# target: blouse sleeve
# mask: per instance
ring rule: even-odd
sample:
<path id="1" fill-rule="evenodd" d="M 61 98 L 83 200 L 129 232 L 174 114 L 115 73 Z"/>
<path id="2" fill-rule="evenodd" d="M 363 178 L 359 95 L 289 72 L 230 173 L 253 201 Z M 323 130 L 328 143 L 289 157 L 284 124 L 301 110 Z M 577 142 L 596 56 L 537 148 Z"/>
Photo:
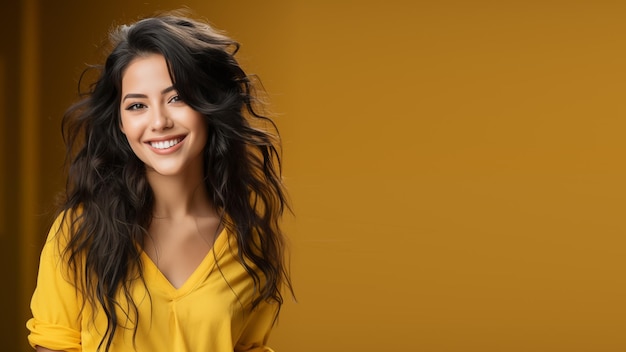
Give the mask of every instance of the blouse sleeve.
<path id="1" fill-rule="evenodd" d="M 250 314 L 244 328 L 241 336 L 234 349 L 235 352 L 275 352 L 266 345 L 273 327 L 278 310 L 278 304 L 274 303 L 261 302 Z"/>
<path id="2" fill-rule="evenodd" d="M 28 340 L 32 347 L 40 346 L 50 349 L 71 352 L 81 352 L 80 314 L 81 306 L 74 285 L 69 282 L 66 268 L 61 259 L 61 244 L 68 234 L 66 225 L 61 228 L 61 216 L 55 222 L 51 228 L 41 254 L 36 288 L 31 299 L 32 318 L 28 320 L 27 327 L 30 332 Z"/>

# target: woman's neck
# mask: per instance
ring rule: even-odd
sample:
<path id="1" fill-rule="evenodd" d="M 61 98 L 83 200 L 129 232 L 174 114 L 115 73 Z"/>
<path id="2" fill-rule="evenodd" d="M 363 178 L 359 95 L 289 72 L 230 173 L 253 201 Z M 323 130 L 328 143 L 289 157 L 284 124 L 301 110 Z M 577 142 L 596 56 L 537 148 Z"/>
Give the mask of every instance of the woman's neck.
<path id="1" fill-rule="evenodd" d="M 188 216 L 199 217 L 210 215 L 216 212 L 209 198 L 206 186 L 201 176 L 191 177 L 187 175 L 165 176 L 159 175 L 153 172 L 148 172 L 147 177 L 154 195 L 154 200 L 153 217 L 158 218 L 181 219 Z"/>

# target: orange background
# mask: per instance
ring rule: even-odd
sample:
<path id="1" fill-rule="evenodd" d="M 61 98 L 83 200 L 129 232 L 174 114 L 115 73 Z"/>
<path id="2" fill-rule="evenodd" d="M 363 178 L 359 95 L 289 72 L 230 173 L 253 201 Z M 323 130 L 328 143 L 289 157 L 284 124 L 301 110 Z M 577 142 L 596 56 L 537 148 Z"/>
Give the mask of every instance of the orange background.
<path id="1" fill-rule="evenodd" d="M 265 84 L 284 142 L 284 173 L 296 214 L 285 222 L 291 242 L 292 268 L 298 303 L 288 300 L 271 341 L 277 351 L 565 351 L 626 352 L 626 187 L 626 138 L 626 69 L 626 3 L 615 1 L 286 1 L 189 1 L 183 3 L 241 42 L 240 60 L 249 73 L 257 73 Z M 54 194 L 62 188 L 62 145 L 59 132 L 61 114 L 75 97 L 77 77 L 85 64 L 100 61 L 98 47 L 112 23 L 126 23 L 154 11 L 180 8 L 178 1 L 104 2 L 24 0 L 2 15 L 4 34 L 0 64 L 3 142 L 0 216 L 4 281 L 10 283 L 1 303 L 6 314 L 3 341 L 25 351 L 25 325 L 41 241 L 49 224 L 49 212 Z"/>

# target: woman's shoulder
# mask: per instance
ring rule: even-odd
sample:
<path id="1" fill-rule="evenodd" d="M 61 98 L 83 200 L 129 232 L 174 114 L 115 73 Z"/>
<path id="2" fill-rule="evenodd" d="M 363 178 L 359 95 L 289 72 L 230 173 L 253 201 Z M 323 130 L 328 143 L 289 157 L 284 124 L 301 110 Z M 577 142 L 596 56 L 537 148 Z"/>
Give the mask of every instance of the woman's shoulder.
<path id="1" fill-rule="evenodd" d="M 80 220 L 82 213 L 82 206 L 75 209 L 64 209 L 58 212 L 53 221 L 50 227 L 46 242 L 47 244 L 52 242 L 59 244 L 63 247 L 65 246 L 71 237 L 72 231 Z"/>

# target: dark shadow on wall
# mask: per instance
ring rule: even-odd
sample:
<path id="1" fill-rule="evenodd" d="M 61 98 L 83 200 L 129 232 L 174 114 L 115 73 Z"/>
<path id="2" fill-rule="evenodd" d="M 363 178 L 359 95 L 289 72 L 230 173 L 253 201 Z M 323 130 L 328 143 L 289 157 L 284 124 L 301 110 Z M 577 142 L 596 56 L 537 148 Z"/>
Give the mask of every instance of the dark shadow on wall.
<path id="1" fill-rule="evenodd" d="M 3 5 L 2 18 L 0 25 L 0 30 L 3 34 L 0 38 L 0 164 L 1 171 L 0 176 L 0 272 L 3 288 L 0 292 L 0 310 L 2 314 L 0 334 L 0 340 L 3 344 L 2 350 L 13 351 L 25 351 L 30 350 L 24 339 L 26 335 L 25 322 L 22 317 L 25 307 L 20 306 L 20 295 L 24 294 L 20 289 L 20 233 L 19 214 L 21 201 L 19 192 L 21 181 L 19 172 L 21 163 L 19 146 L 20 114 L 20 76 L 22 62 L 21 53 L 20 33 L 21 25 L 20 21 L 22 9 L 21 2 L 7 2 Z"/>

